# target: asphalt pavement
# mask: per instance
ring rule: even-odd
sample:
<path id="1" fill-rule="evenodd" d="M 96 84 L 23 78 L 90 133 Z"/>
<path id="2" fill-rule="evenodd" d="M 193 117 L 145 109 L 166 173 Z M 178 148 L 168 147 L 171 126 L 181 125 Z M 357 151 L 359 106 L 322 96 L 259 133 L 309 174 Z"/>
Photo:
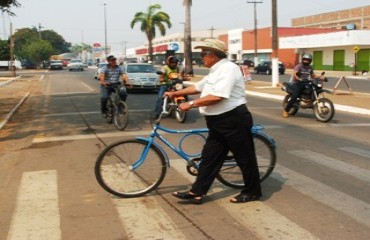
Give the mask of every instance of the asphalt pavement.
<path id="1" fill-rule="evenodd" d="M 37 86 L 38 86 L 37 82 L 40 81 L 45 70 L 18 70 L 15 77 L 9 77 L 9 72 L 0 72 L 0 130 L 10 121 L 13 114 L 17 112 L 22 105 L 33 92 L 38 91 Z M 329 98 L 334 102 L 336 111 L 345 111 L 360 114 L 370 115 L 370 93 L 364 92 L 352 92 L 347 88 L 345 84 L 340 84 L 336 90 L 334 95 L 325 94 Z M 258 80 L 258 75 L 254 75 L 254 78 L 251 83 L 246 84 L 247 96 L 255 96 L 274 99 L 278 100 L 282 100 L 286 93 L 282 91 L 280 87 L 272 86 L 272 84 L 267 82 Z M 335 77 L 346 76 L 346 78 L 357 78 L 370 84 L 369 76 L 350 76 L 353 74 L 349 72 L 334 72 L 326 71 L 326 76 L 331 77 Z M 203 77 L 200 75 L 195 75 L 191 82 L 194 83 Z M 41 74 L 26 74 L 31 72 L 34 73 L 36 72 Z M 288 69 L 287 74 L 290 73 Z"/>

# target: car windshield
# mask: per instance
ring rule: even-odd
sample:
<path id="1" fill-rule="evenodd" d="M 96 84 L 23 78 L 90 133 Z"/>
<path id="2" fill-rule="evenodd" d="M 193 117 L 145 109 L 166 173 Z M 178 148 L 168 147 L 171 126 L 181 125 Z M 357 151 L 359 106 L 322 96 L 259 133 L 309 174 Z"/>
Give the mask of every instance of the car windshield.
<path id="1" fill-rule="evenodd" d="M 102 68 L 107 66 L 109 64 L 105 63 L 99 63 L 99 64 L 98 68 Z"/>
<path id="2" fill-rule="evenodd" d="M 154 73 L 156 72 L 155 68 L 151 65 L 128 65 L 126 71 L 128 73 L 142 73 L 140 72 L 149 73 Z"/>
<path id="3" fill-rule="evenodd" d="M 51 63 L 61 63 L 61 61 L 59 60 L 52 60 Z"/>
<path id="4" fill-rule="evenodd" d="M 80 60 L 72 60 L 69 62 L 74 63 L 80 63 L 82 61 Z"/>

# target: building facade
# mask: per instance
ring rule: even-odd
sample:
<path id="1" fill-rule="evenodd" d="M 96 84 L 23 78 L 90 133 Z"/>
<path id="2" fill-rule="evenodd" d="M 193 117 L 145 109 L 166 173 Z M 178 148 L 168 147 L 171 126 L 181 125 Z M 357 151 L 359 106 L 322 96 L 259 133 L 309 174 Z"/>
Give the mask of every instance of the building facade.
<path id="1" fill-rule="evenodd" d="M 176 56 L 181 60 L 185 59 L 184 58 L 184 33 L 174 33 L 166 36 L 155 38 L 152 43 L 153 45 L 153 63 L 158 64 L 163 64 L 167 51 L 173 51 Z M 211 38 L 218 38 L 218 36 L 227 32 L 226 30 L 210 29 L 212 30 L 192 31 L 192 49 L 196 46 L 201 44 L 204 39 Z M 148 46 L 144 45 L 132 49 L 128 49 L 127 58 L 137 57 L 139 61 L 148 61 Z M 193 61 L 197 64 L 201 64 L 200 50 L 195 50 L 193 49 L 192 53 Z"/>
<path id="2" fill-rule="evenodd" d="M 293 19 L 292 22 L 293 27 L 279 27 L 277 30 L 279 41 L 278 51 L 274 53 L 278 59 L 285 64 L 287 68 L 293 68 L 300 60 L 300 56 L 304 53 L 310 53 L 314 55 L 313 63 L 316 70 L 329 70 L 348 71 L 356 69 L 370 71 L 370 6 L 366 6 L 357 8 Z M 224 41 L 228 50 L 228 59 L 238 62 L 247 59 L 252 60 L 257 64 L 264 60 L 271 60 L 273 52 L 272 45 L 272 28 L 266 28 L 257 29 L 257 38 L 254 30 L 235 29 L 231 30 L 213 30 L 196 31 L 192 32 L 192 48 L 200 44 L 204 39 L 213 37 Z M 177 33 L 162 37 L 153 40 L 154 56 L 153 62 L 159 64 L 164 62 L 167 50 L 173 51 L 178 58 L 183 59 L 184 47 L 184 33 Z M 141 46 L 133 49 L 129 49 L 128 52 L 142 61 L 148 60 L 148 51 L 147 46 Z M 201 64 L 200 51 L 192 49 L 193 61 L 197 64 Z M 257 47 L 255 50 L 255 39 L 257 39 Z"/>
<path id="3" fill-rule="evenodd" d="M 356 29 L 359 30 L 363 30 L 370 29 L 370 5 L 366 6 L 349 9 L 332 12 L 325 13 L 313 15 L 297 18 L 291 20 L 291 26 L 294 27 L 317 28 L 322 28 L 343 29 L 352 30 Z"/>

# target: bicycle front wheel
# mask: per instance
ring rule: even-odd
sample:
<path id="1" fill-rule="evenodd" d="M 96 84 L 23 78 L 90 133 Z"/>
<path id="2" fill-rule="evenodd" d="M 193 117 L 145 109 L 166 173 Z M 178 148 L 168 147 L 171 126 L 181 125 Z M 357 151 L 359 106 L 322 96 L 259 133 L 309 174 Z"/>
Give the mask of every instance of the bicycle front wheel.
<path id="1" fill-rule="evenodd" d="M 117 110 L 114 116 L 114 122 L 118 130 L 122 131 L 127 127 L 129 116 L 128 108 L 125 102 L 120 100 L 117 106 Z"/>
<path id="2" fill-rule="evenodd" d="M 107 111 L 107 118 L 106 116 L 107 123 L 111 124 L 113 122 L 114 110 L 113 104 L 111 98 L 109 97 L 107 101 L 106 107 Z"/>
<path id="3" fill-rule="evenodd" d="M 166 172 L 166 162 L 162 153 L 158 147 L 152 145 L 148 148 L 148 143 L 135 139 L 115 142 L 108 146 L 101 152 L 96 161 L 95 168 L 95 173 L 98 183 L 108 192 L 116 196 L 125 198 L 142 196 L 156 189 L 164 179 Z M 143 154 L 145 150 L 147 150 L 147 155 Z"/>
<path id="4" fill-rule="evenodd" d="M 276 162 L 276 154 L 275 149 L 273 145 L 268 138 L 256 132 L 253 136 L 257 161 L 259 172 L 261 182 L 265 180 L 272 172 L 275 166 Z M 244 186 L 243 175 L 234 158 L 230 153 L 225 161 L 223 166 L 220 171 L 217 177 L 218 180 L 225 185 L 234 188 L 243 188 Z"/>

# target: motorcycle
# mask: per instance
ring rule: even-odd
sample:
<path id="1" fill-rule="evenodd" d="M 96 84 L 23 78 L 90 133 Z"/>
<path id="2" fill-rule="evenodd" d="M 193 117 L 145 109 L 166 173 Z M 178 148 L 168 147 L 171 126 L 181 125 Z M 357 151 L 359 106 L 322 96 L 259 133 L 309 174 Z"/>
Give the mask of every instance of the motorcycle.
<path id="1" fill-rule="evenodd" d="M 289 111 L 289 115 L 295 115 L 299 109 L 313 109 L 314 114 L 317 120 L 321 122 L 328 122 L 333 118 L 335 111 L 333 102 L 329 99 L 324 97 L 324 93 L 333 94 L 330 90 L 323 88 L 323 82 L 327 82 L 329 80 L 324 76 L 325 72 L 322 72 L 321 77 L 312 79 L 306 80 L 305 79 L 306 85 L 305 89 L 302 94 L 297 100 Z M 289 82 L 283 82 L 281 89 L 289 94 L 285 96 L 283 102 L 283 108 L 285 109 L 293 93 L 293 83 Z"/>
<path id="2" fill-rule="evenodd" d="M 185 121 L 187 116 L 187 112 L 181 110 L 177 107 L 182 103 L 183 103 L 187 102 L 184 96 L 177 96 L 172 99 L 165 97 L 164 99 L 162 116 L 171 116 L 174 112 L 177 122 L 182 123 L 186 122 Z M 176 91 L 180 90 L 184 88 L 183 80 L 180 78 L 180 74 L 178 73 L 173 72 L 168 75 L 169 82 L 169 91 Z M 157 74 L 162 75 L 163 73 L 164 72 L 158 71 Z"/>

